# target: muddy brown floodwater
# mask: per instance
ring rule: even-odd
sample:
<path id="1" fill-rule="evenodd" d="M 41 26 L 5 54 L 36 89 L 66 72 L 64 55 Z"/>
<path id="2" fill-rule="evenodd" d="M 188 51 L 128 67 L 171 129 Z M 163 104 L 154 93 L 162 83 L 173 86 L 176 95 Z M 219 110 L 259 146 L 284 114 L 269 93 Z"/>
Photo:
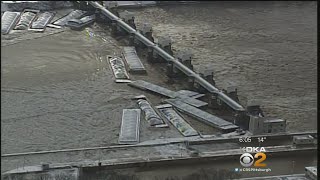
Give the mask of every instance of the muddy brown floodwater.
<path id="1" fill-rule="evenodd" d="M 214 70 L 217 85 L 220 89 L 230 84 L 237 85 L 241 103 L 245 106 L 247 99 L 260 99 L 265 115 L 287 119 L 287 131 L 315 130 L 317 123 L 317 52 L 317 29 L 316 2 L 216 2 L 210 4 L 153 7 L 130 10 L 135 12 L 137 27 L 143 22 L 149 22 L 153 25 L 154 37 L 168 35 L 173 39 L 173 50 L 189 49 L 194 53 L 193 63 L 197 72 L 208 68 Z M 122 108 L 138 107 L 130 98 L 136 95 L 145 94 L 155 104 L 161 101 L 160 97 L 131 88 L 126 85 L 114 83 L 111 71 L 105 59 L 106 55 L 120 54 L 120 43 L 110 37 L 109 31 L 97 25 L 80 32 L 67 29 L 59 33 L 35 39 L 35 33 L 27 32 L 23 34 L 15 33 L 1 39 L 1 154 L 35 151 L 112 145 L 117 143 L 121 120 Z M 183 137 L 172 127 L 166 130 L 148 130 L 146 121 L 141 121 L 141 141 L 171 137 Z M 142 58 L 149 73 L 148 76 L 132 76 L 133 79 L 144 79 L 160 85 L 166 85 L 166 78 L 155 65 L 146 64 L 145 58 Z M 1 172 L 18 167 L 23 162 L 28 165 L 41 162 L 35 157 L 30 162 L 22 157 L 16 157 L 12 159 L 2 159 Z M 48 155 L 48 159 L 52 160 L 65 158 L 55 158 L 56 155 Z M 84 160 L 79 157 L 75 159 L 65 159 L 65 161 Z M 169 89 L 179 89 L 176 85 Z"/>
<path id="2" fill-rule="evenodd" d="M 155 37 L 167 35 L 173 39 L 173 50 L 190 50 L 194 54 L 193 63 L 197 72 L 207 68 L 214 70 L 217 86 L 222 88 L 232 84 L 238 88 L 241 103 L 245 105 L 247 100 L 254 99 L 259 100 L 266 115 L 286 119 L 288 131 L 300 131 L 312 129 L 316 129 L 317 121 L 317 19 L 316 10 L 318 5 L 314 2 L 216 2 L 211 4 L 168 6 L 141 9 L 134 11 L 138 27 L 144 22 L 152 23 Z"/>

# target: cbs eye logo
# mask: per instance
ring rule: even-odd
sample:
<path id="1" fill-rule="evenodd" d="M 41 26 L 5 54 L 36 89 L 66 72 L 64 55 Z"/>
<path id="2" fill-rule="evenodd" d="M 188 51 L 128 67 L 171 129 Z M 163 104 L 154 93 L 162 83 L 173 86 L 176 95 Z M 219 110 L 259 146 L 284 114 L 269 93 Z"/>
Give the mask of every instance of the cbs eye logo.
<path id="1" fill-rule="evenodd" d="M 261 163 L 266 160 L 266 156 L 265 153 L 263 153 L 259 152 L 254 155 L 254 157 L 249 153 L 245 153 L 240 156 L 240 164 L 245 167 L 250 167 L 253 163 L 254 165 L 254 167 L 265 167 L 266 165 L 265 163 Z M 255 161 L 254 160 L 254 159 L 259 159 Z M 262 158 L 259 158 L 260 157 Z"/>

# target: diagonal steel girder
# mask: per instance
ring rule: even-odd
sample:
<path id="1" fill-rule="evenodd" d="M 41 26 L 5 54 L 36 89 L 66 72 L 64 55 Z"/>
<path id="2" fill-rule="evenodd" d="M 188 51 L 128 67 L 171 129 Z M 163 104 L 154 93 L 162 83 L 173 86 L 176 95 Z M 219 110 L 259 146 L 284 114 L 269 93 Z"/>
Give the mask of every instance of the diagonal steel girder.
<path id="1" fill-rule="evenodd" d="M 238 103 L 229 97 L 220 90 L 205 80 L 200 76 L 196 73 L 184 65 L 178 60 L 163 50 L 154 43 L 152 42 L 137 31 L 127 24 L 118 17 L 112 13 L 103 6 L 97 2 L 95 1 L 89 1 L 89 4 L 93 6 L 95 8 L 100 10 L 100 12 L 110 19 L 116 22 L 118 26 L 119 26 L 125 30 L 130 34 L 132 34 L 145 45 L 152 48 L 155 51 L 162 57 L 169 62 L 170 62 L 174 63 L 176 67 L 188 76 L 194 78 L 200 85 L 211 93 L 213 93 L 217 94 L 219 99 L 220 99 L 230 107 L 234 110 L 239 111 L 245 111 L 245 109 Z"/>

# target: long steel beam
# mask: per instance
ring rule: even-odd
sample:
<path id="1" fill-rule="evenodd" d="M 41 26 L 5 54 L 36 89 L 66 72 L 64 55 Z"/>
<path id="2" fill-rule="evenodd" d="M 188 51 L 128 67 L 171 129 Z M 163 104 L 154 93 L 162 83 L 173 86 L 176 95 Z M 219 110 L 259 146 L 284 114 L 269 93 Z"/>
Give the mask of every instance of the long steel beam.
<path id="1" fill-rule="evenodd" d="M 134 34 L 135 38 L 139 40 L 145 45 L 152 48 L 162 57 L 166 60 L 175 64 L 176 67 L 188 76 L 194 78 L 199 84 L 210 92 L 213 93 L 217 94 L 220 99 L 230 107 L 235 110 L 238 111 L 245 111 L 245 109 L 238 103 L 229 97 L 221 91 L 205 80 L 200 76 L 198 74 L 191 70 L 180 62 L 175 58 L 163 50 L 159 47 L 130 26 L 124 22 L 118 17 L 109 11 L 103 6 L 97 2 L 95 1 L 89 1 L 90 4 L 95 8 L 100 10 L 102 14 L 103 14 L 110 19 L 116 21 L 117 25 L 121 27 L 125 30 L 130 34 Z"/>
<path id="2" fill-rule="evenodd" d="M 69 149 L 51 150 L 44 151 L 26 152 L 6 154 L 1 154 L 1 158 L 4 158 L 18 156 L 24 156 L 42 154 L 48 154 L 59 153 L 70 152 L 87 151 L 94 150 L 111 149 L 132 148 L 137 147 L 141 147 L 158 146 L 172 144 L 183 143 L 181 142 L 189 141 L 189 143 L 194 145 L 205 144 L 224 142 L 225 143 L 239 143 L 239 137 L 245 137 L 245 135 L 240 136 L 229 137 L 223 136 L 212 136 L 208 138 L 193 137 L 183 138 L 169 138 L 161 140 L 152 140 L 143 142 L 138 144 L 130 145 L 120 145 L 96 147 L 80 148 Z M 261 137 L 267 137 L 269 142 L 273 142 L 273 140 L 278 141 L 279 139 L 292 140 L 292 136 L 303 135 L 308 135 L 317 136 L 317 131 L 313 130 L 313 131 L 298 132 L 290 133 L 283 133 L 271 134 L 257 135 L 249 136 L 254 139 Z"/>

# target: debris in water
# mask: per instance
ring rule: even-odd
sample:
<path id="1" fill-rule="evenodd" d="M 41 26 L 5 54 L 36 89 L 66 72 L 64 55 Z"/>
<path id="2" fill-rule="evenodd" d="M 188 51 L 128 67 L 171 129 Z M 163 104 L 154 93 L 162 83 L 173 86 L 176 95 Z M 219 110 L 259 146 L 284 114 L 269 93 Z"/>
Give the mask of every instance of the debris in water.
<path id="1" fill-rule="evenodd" d="M 109 62 L 115 78 L 115 82 L 132 82 L 130 81 L 126 81 L 129 80 L 129 76 L 126 71 L 124 62 L 123 62 L 122 58 L 114 56 L 115 57 L 109 57 L 111 56 L 107 57 L 108 61 Z"/>
<path id="2" fill-rule="evenodd" d="M 179 131 L 182 135 L 186 137 L 190 136 L 194 136 L 198 135 L 198 132 L 194 129 L 171 107 L 173 106 L 169 104 L 165 104 L 165 105 L 156 106 L 157 109 L 163 114 L 166 119 L 172 123 Z"/>
<path id="3" fill-rule="evenodd" d="M 120 133 L 119 138 L 119 144 L 134 144 L 139 143 L 139 136 L 140 118 L 141 110 L 139 109 L 123 109 L 122 120 Z"/>
<path id="4" fill-rule="evenodd" d="M 181 91 L 175 92 L 165 88 L 148 82 L 141 80 L 136 80 L 138 81 L 134 81 L 127 85 L 134 87 L 144 90 L 148 90 L 171 98 L 178 98 L 182 101 L 196 107 L 206 106 L 208 103 L 201 101 L 192 97 L 190 97 L 187 95 L 192 91 L 187 91 L 179 92 Z M 193 96 L 198 95 L 200 94 L 195 92 L 194 91 Z M 188 94 L 184 94 L 183 94 L 183 92 L 186 93 Z M 199 97 L 201 96 L 196 96 Z"/>
<path id="5" fill-rule="evenodd" d="M 146 99 L 142 98 L 140 100 L 139 98 L 137 102 L 139 106 L 144 113 L 145 114 L 145 118 L 150 124 L 152 126 L 163 124 L 165 124 L 164 123 L 161 118 L 156 112 L 151 105 Z"/>
<path id="6" fill-rule="evenodd" d="M 75 10 L 71 12 L 65 16 L 59 19 L 52 23 L 54 25 L 62 26 L 66 25 L 67 22 L 72 19 L 77 19 L 82 17 L 85 16 L 86 12 L 87 13 L 86 11 L 79 10 Z"/>
<path id="7" fill-rule="evenodd" d="M 80 30 L 87 26 L 92 25 L 95 21 L 95 15 L 90 15 L 92 16 L 86 16 L 80 19 L 73 19 L 69 20 L 66 24 L 66 26 L 70 27 L 73 30 Z"/>
<path id="8" fill-rule="evenodd" d="M 1 22 L 1 33 L 4 34 L 8 34 L 12 29 L 17 22 L 19 18 L 20 14 L 20 12 L 7 12 L 9 11 L 3 13 L 5 14 L 2 15 Z"/>
<path id="9" fill-rule="evenodd" d="M 124 58 L 126 61 L 128 65 L 129 71 L 131 73 L 135 73 L 133 72 L 140 73 L 146 73 L 146 70 L 143 64 L 137 54 L 134 46 L 129 46 L 127 47 L 123 47 L 123 52 Z"/>
<path id="10" fill-rule="evenodd" d="M 49 24 L 48 23 L 47 27 L 59 29 L 63 28 L 62 27 L 57 25 Z"/>
<path id="11" fill-rule="evenodd" d="M 86 35 L 89 37 L 94 37 L 95 35 L 91 30 L 90 32 L 89 28 L 84 29 L 86 30 Z"/>
<path id="12" fill-rule="evenodd" d="M 45 29 L 47 25 L 51 21 L 55 14 L 54 12 L 43 12 L 45 13 L 41 13 L 32 24 L 30 29 L 28 30 L 39 31 L 43 32 Z"/>
<path id="13" fill-rule="evenodd" d="M 219 129 L 227 133 L 227 132 L 231 132 L 239 128 L 237 125 L 235 125 L 232 123 L 213 115 L 209 113 L 197 108 L 183 102 L 179 99 L 167 99 L 166 102 L 172 105 L 178 109 L 178 110 L 191 116 L 197 119 L 202 122 L 207 124 L 211 126 Z"/>
<path id="14" fill-rule="evenodd" d="M 27 30 L 30 26 L 33 21 L 36 17 L 38 12 L 40 11 L 38 10 L 36 10 L 26 9 L 22 14 L 19 21 L 16 26 L 15 29 L 16 30 Z"/>

